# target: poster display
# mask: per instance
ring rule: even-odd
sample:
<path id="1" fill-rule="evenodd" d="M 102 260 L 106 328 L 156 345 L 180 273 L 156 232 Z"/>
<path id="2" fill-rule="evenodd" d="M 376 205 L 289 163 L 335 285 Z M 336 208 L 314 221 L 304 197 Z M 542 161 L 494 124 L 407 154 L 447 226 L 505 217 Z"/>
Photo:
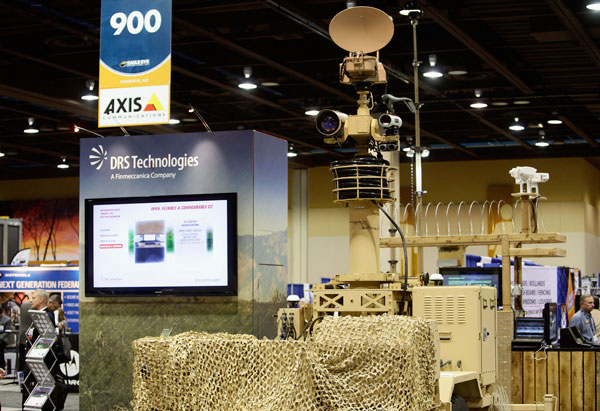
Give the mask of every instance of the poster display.
<path id="1" fill-rule="evenodd" d="M 49 294 L 56 293 L 60 293 L 63 301 L 63 309 L 68 325 L 72 333 L 79 333 L 79 267 L 70 266 L 64 267 L 30 267 L 4 266 L 0 268 L 0 288 L 5 292 L 25 293 L 29 295 L 37 289 L 45 289 Z"/>
<path id="2" fill-rule="evenodd" d="M 522 271 L 522 278 L 523 296 L 522 294 L 523 307 L 526 313 L 526 317 L 542 317 L 542 311 L 546 302 L 558 302 L 557 267 L 549 266 L 523 266 Z M 515 271 L 511 265 L 511 282 Z"/>
<path id="3" fill-rule="evenodd" d="M 103 0 L 101 14 L 98 122 L 99 127 L 129 126 L 168 123 L 170 116 L 171 39 L 171 0 L 130 0 L 126 2 L 119 0 Z"/>

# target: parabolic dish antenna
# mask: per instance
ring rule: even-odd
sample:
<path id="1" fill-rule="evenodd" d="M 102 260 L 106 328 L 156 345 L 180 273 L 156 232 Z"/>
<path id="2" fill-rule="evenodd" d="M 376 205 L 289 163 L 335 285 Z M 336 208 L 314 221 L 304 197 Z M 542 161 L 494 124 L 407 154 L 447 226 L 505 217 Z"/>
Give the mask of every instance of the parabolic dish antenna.
<path id="1" fill-rule="evenodd" d="M 376 8 L 363 6 L 357 6 L 339 12 L 331 21 L 329 27 L 329 32 L 332 39 L 340 48 L 350 52 L 356 52 L 371 53 L 379 50 L 389 43 L 393 36 L 394 30 L 394 24 L 392 18 L 384 12 Z"/>

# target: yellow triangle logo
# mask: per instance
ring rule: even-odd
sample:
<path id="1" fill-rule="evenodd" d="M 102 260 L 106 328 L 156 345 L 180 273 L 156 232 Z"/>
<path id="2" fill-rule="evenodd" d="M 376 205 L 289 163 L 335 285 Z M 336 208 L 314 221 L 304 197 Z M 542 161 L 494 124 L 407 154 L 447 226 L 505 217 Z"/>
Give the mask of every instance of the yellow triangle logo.
<path id="1" fill-rule="evenodd" d="M 153 94 L 147 105 L 144 110 L 145 111 L 160 111 L 164 110 L 164 109 L 157 97 L 155 93 L 153 93 Z"/>

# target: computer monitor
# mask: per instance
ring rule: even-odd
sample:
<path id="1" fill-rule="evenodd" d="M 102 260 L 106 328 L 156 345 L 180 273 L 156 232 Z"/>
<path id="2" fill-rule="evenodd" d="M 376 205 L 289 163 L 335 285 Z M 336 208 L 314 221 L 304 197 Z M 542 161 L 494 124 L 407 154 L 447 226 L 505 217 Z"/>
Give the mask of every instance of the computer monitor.
<path id="1" fill-rule="evenodd" d="M 565 328 L 560 328 L 560 345 L 562 348 L 577 347 L 592 347 L 583 338 L 581 334 L 579 329 L 575 326 L 571 327 Z"/>
<path id="2" fill-rule="evenodd" d="M 558 310 L 557 303 L 546 303 L 543 310 L 544 328 L 544 341 L 548 344 L 554 344 L 558 339 L 558 331 L 559 327 L 558 320 Z"/>
<path id="3" fill-rule="evenodd" d="M 440 273 L 443 277 L 443 285 L 471 285 L 492 286 L 497 288 L 497 304 L 500 309 L 502 302 L 502 267 L 440 267 Z"/>
<path id="4" fill-rule="evenodd" d="M 534 340 L 540 343 L 544 338 L 544 318 L 518 317 L 515 322 L 514 337 L 515 340 Z"/>

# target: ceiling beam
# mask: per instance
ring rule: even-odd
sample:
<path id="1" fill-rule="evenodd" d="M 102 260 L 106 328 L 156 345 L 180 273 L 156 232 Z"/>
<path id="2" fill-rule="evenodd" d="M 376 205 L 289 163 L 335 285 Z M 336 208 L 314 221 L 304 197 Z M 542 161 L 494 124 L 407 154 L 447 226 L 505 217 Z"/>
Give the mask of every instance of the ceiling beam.
<path id="1" fill-rule="evenodd" d="M 495 57 L 476 41 L 461 29 L 446 16 L 430 4 L 428 0 L 421 0 L 420 3 L 425 8 L 426 15 L 430 17 L 459 41 L 469 48 L 473 52 L 516 87 L 526 94 L 534 94 L 534 91 Z"/>
<path id="2" fill-rule="evenodd" d="M 240 95 L 246 98 L 270 107 L 277 109 L 294 116 L 298 116 L 299 112 L 287 109 L 286 107 L 274 102 L 247 92 L 237 87 L 234 87 L 208 77 L 180 67 L 172 66 L 172 71 L 182 74 L 189 77 L 228 91 L 229 92 Z"/>
<path id="3" fill-rule="evenodd" d="M 567 8 L 561 0 L 545 0 L 554 13 L 560 19 L 563 24 L 575 38 L 592 59 L 596 66 L 600 68 L 600 51 L 596 45 L 595 41 L 590 36 L 582 25 L 572 12 Z"/>
<path id="4" fill-rule="evenodd" d="M 478 121 L 492 129 L 498 133 L 511 140 L 518 143 L 523 147 L 529 150 L 533 150 L 533 147 L 532 147 L 520 138 L 516 137 L 509 132 L 497 126 L 489 121 L 479 114 L 474 112 L 473 110 L 468 110 L 458 104 L 454 104 L 465 112 L 478 120 Z"/>
<path id="5" fill-rule="evenodd" d="M 177 17 L 173 17 L 173 23 L 182 28 L 189 31 L 194 32 L 203 36 L 211 39 L 217 43 L 234 51 L 240 54 L 261 62 L 273 68 L 293 77 L 298 78 L 312 85 L 339 97 L 344 100 L 355 102 L 357 98 L 351 96 L 321 82 L 307 75 L 303 74 L 252 51 L 225 38 L 215 33 L 197 26 Z"/>
<path id="6" fill-rule="evenodd" d="M 562 115 L 558 115 L 559 119 L 563 121 L 564 124 L 576 134 L 587 142 L 593 147 L 597 149 L 600 147 L 600 145 L 593 139 L 580 129 L 572 122 L 569 119 Z"/>
<path id="7" fill-rule="evenodd" d="M 344 157 L 344 155 L 329 149 L 309 143 L 304 140 L 301 140 L 285 136 L 265 130 L 258 129 L 257 131 L 288 141 L 293 143 L 312 148 L 326 152 L 331 155 L 339 157 Z"/>

